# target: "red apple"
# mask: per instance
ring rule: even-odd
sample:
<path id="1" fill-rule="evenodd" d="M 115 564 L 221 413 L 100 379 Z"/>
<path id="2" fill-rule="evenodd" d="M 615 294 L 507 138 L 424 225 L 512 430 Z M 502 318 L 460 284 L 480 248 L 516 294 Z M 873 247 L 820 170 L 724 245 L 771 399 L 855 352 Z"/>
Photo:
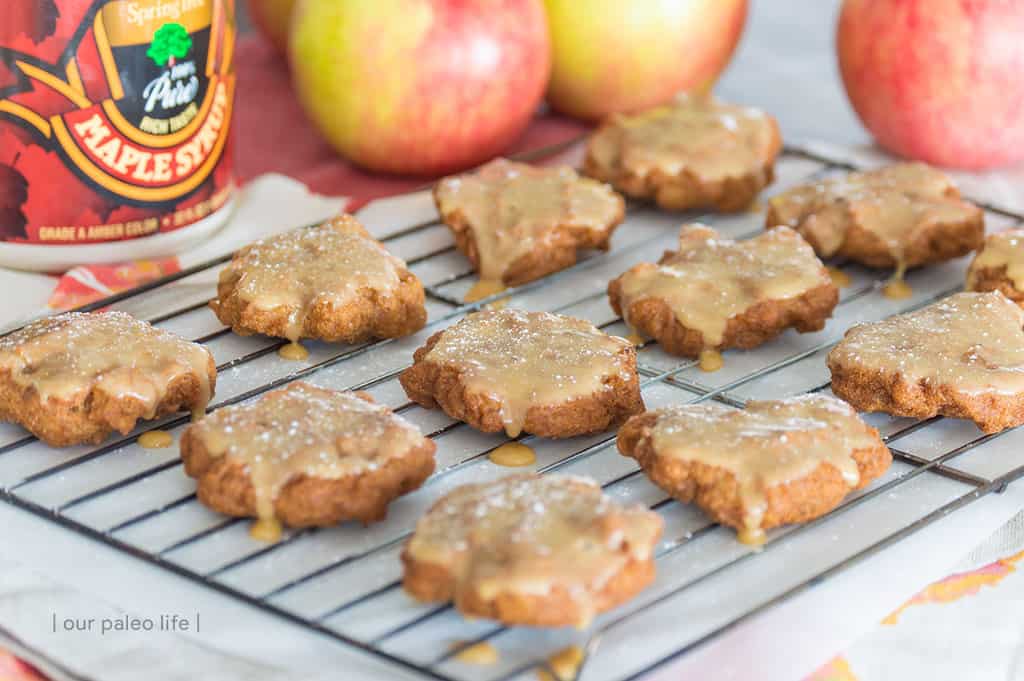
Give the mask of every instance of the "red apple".
<path id="1" fill-rule="evenodd" d="M 553 50 L 552 75 L 548 90 L 548 100 L 554 108 L 576 117 L 597 120 L 611 113 L 637 111 L 668 101 L 679 91 L 708 88 L 728 63 L 741 35 L 747 13 L 747 0 L 546 0 Z"/>
<path id="2" fill-rule="evenodd" d="M 290 15 L 296 0 L 248 0 L 249 13 L 253 22 L 260 31 L 274 46 L 283 55 L 287 53 L 287 46 Z"/>
<path id="3" fill-rule="evenodd" d="M 849 99 L 863 122 L 883 147 L 897 154 L 943 166 L 971 169 L 984 169 L 1024 160 L 1024 1 L 1009 0 L 845 0 L 836 33 L 839 62 Z"/>
<path id="4" fill-rule="evenodd" d="M 408 174 L 442 174 L 471 167 L 501 153 L 527 126 L 540 100 L 550 71 L 550 48 L 542 0 L 300 0 L 293 13 L 290 40 L 290 62 L 298 96 L 311 120 L 336 149 L 356 163 L 372 170 Z"/>

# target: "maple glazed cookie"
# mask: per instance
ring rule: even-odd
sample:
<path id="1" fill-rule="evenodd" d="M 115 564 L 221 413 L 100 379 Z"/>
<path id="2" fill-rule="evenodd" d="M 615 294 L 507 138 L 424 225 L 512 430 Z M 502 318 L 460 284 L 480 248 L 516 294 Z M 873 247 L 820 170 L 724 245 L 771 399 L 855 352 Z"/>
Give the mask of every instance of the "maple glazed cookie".
<path id="1" fill-rule="evenodd" d="M 204 347 L 120 312 L 67 313 L 37 321 L 0 339 L 0 420 L 16 422 L 50 445 L 58 447 L 84 443 L 98 443 L 114 431 L 127 435 L 140 419 L 153 419 L 182 410 L 204 411 L 215 389 L 216 369 L 212 354 Z"/>
<path id="2" fill-rule="evenodd" d="M 217 296 L 209 305 L 220 321 L 242 336 L 258 333 L 297 341 L 303 337 L 332 342 L 356 343 L 375 338 L 388 338 L 408 335 L 422 328 L 426 319 L 423 287 L 402 260 L 388 253 L 352 216 L 343 215 L 316 227 L 298 229 L 253 243 L 237 252 L 231 262 L 220 274 Z"/>
<path id="3" fill-rule="evenodd" d="M 964 255 L 981 246 L 984 233 L 984 218 L 982 209 L 962 199 L 950 178 L 940 171 L 922 163 L 899 163 L 875 170 L 851 173 L 840 179 L 826 179 L 794 188 L 770 199 L 766 220 L 767 229 L 782 225 L 797 229 L 821 257 L 841 256 L 871 267 L 896 268 L 899 276 L 907 268 L 940 262 Z"/>
<path id="4" fill-rule="evenodd" d="M 471 262 L 483 280 L 502 283 L 509 286 L 520 285 L 573 265 L 580 249 L 608 249 L 611 233 L 624 217 L 624 200 L 607 185 L 579 175 L 567 166 L 544 168 L 497 158 L 475 172 L 442 179 L 434 188 L 434 197 L 439 213 L 454 235 L 457 247 Z"/>
<path id="5" fill-rule="evenodd" d="M 973 420 L 986 434 L 1024 424 L 1024 311 L 999 292 L 957 294 L 917 311 L 870 323 L 853 326 L 828 356 L 833 392 L 861 411 L 881 411 L 897 416 L 924 418 L 940 415 Z"/>
<path id="6" fill-rule="evenodd" d="M 886 471 L 892 458 L 875 429 L 865 424 L 848 404 L 826 395 L 813 394 L 773 401 L 750 401 L 743 410 L 712 402 L 663 408 L 633 417 L 619 430 L 618 447 L 622 454 L 636 459 L 651 481 L 682 502 L 693 502 L 717 522 L 736 528 L 742 541 L 755 544 L 763 542 L 764 530 L 788 523 L 806 522 L 835 508 L 849 492 L 863 487 Z"/>
<path id="7" fill-rule="evenodd" d="M 586 175 L 611 183 L 616 189 L 634 198 L 653 199 L 662 209 L 677 210 L 710 207 L 726 212 L 744 211 L 763 188 L 772 181 L 774 162 L 781 149 L 781 139 L 775 119 L 756 109 L 723 103 L 715 98 L 682 95 L 669 104 L 633 115 L 614 115 L 595 132 L 588 144 L 584 165 Z"/>
<path id="8" fill-rule="evenodd" d="M 657 340 L 667 353 L 697 358 L 702 351 L 729 348 L 751 348 L 764 343 L 791 326 L 803 333 L 822 329 L 838 301 L 838 290 L 809 245 L 795 232 L 785 228 L 766 232 L 752 239 L 738 242 L 720 237 L 715 229 L 695 223 L 681 228 L 678 251 L 666 252 L 658 264 L 641 263 L 608 284 L 611 307 L 634 329 Z"/>
<path id="9" fill-rule="evenodd" d="M 626 340 L 605 334 L 584 320 L 549 313 L 514 310 L 487 310 L 473 314 L 429 338 L 425 345 L 415 352 L 413 365 L 399 376 L 408 397 L 425 408 L 441 407 L 452 418 L 461 420 L 484 432 L 504 432 L 514 438 L 523 432 L 559 439 L 604 430 L 643 410 L 634 347 Z"/>
<path id="10" fill-rule="evenodd" d="M 384 518 L 390 501 L 419 487 L 434 470 L 435 442 L 422 436 L 417 428 L 365 394 L 327 390 L 299 381 L 247 403 L 220 408 L 188 428 L 181 439 L 181 454 L 187 474 L 197 480 L 197 497 L 208 507 L 228 515 L 280 521 L 292 527 L 329 526 L 351 518 L 367 523 Z"/>
<path id="11" fill-rule="evenodd" d="M 510 625 L 541 626 L 585 626 L 598 614 L 630 599 L 654 579 L 653 551 L 664 527 L 660 516 L 640 505 L 622 506 L 606 494 L 590 479 L 564 475 L 516 475 L 488 483 L 463 485 L 436 502 L 418 523 L 403 552 L 403 586 L 410 595 L 423 602 L 453 601 L 456 609 L 466 616 L 491 618 Z"/>
<path id="12" fill-rule="evenodd" d="M 1024 229 L 1013 229 L 989 235 L 968 269 L 967 278 L 967 290 L 972 291 L 999 291 L 1019 305 L 1024 305 Z"/>

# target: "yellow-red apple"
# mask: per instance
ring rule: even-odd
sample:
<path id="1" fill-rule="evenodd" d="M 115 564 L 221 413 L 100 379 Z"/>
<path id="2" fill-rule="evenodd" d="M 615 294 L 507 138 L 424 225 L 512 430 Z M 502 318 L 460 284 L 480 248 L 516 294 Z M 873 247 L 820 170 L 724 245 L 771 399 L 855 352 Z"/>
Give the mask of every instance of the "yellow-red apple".
<path id="1" fill-rule="evenodd" d="M 839 64 L 850 101 L 863 122 L 881 146 L 899 155 L 949 167 L 981 169 L 1004 165 L 1024 159 L 1024 1 L 1007 0 L 845 0 L 836 32 Z"/>
<path id="2" fill-rule="evenodd" d="M 261 32 L 274 46 L 283 55 L 287 53 L 287 46 L 290 15 L 296 0 L 248 0 L 249 13 L 253 22 Z"/>
<path id="3" fill-rule="evenodd" d="M 567 0 L 545 0 L 552 40 L 553 66 L 547 97 L 554 108 L 570 115 L 595 121 L 611 113 L 638 111 L 667 101 L 679 91 L 710 86 L 729 61 L 742 33 L 747 13 L 747 0 Z"/>
<path id="4" fill-rule="evenodd" d="M 355 163 L 374 170 L 407 174 L 438 174 L 464 169 L 501 153 L 525 128 L 541 99 L 550 70 L 550 47 L 542 0 L 300 0 L 293 13 L 290 37 L 290 63 L 298 96 L 311 120 L 335 148 Z"/>

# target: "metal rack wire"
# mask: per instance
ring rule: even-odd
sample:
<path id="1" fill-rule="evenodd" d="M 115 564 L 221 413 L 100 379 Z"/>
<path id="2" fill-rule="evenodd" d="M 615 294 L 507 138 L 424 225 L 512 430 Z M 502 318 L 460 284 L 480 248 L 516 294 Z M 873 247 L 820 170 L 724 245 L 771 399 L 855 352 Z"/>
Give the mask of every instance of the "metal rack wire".
<path id="1" fill-rule="evenodd" d="M 605 303 L 604 282 L 638 261 L 653 259 L 674 242 L 677 224 L 697 217 L 740 239 L 760 232 L 760 216 L 668 216 L 631 204 L 610 253 L 591 255 L 567 270 L 473 304 L 460 303 L 473 274 L 436 220 L 401 225 L 377 235 L 424 279 L 430 315 L 427 329 L 413 337 L 348 347 L 313 344 L 310 360 L 300 365 L 283 363 L 274 356 L 283 342 L 264 338 L 239 339 L 204 311 L 207 294 L 183 296 L 172 309 L 149 317 L 154 324 L 200 330 L 194 339 L 211 347 L 218 360 L 219 394 L 208 410 L 241 402 L 294 380 L 306 379 L 336 388 L 369 390 L 438 440 L 439 467 L 413 502 L 397 501 L 395 517 L 375 528 L 292 531 L 275 545 L 260 545 L 244 536 L 245 521 L 215 516 L 201 507 L 177 457 L 137 453 L 136 433 L 97 446 L 54 451 L 12 427 L 0 429 L 0 499 L 80 534 L 423 677 L 435 679 L 514 679 L 546 665 L 546 654 L 567 641 L 581 642 L 586 654 L 579 672 L 605 679 L 635 679 L 682 656 L 757 615 L 858 564 L 904 538 L 991 493 L 999 492 L 1024 474 L 1024 463 L 1009 457 L 995 474 L 959 462 L 1016 431 L 984 436 L 965 430 L 931 456 L 911 451 L 915 435 L 946 427 L 940 417 L 921 422 L 876 418 L 897 461 L 891 473 L 816 521 L 772 532 L 759 552 L 731 542 L 728 533 L 648 484 L 633 461 L 614 456 L 614 433 L 558 442 L 525 437 L 538 450 L 538 472 L 567 470 L 592 474 L 608 492 L 639 500 L 668 517 L 668 537 L 658 548 L 659 583 L 632 601 L 599 619 L 588 633 L 558 635 L 549 641 L 536 634 L 485 623 L 463 624 L 448 605 L 419 606 L 401 596 L 396 556 L 424 502 L 460 482 L 497 473 L 485 456 L 505 438 L 481 435 L 437 412 L 428 412 L 409 402 L 397 387 L 397 377 L 425 336 L 500 297 L 512 305 L 578 315 L 615 334 L 626 330 Z M 905 302 L 881 298 L 879 273 L 844 265 L 855 276 L 836 310 L 837 321 L 818 334 L 798 335 L 728 359 L 734 373 L 699 374 L 694 363 L 667 356 L 652 342 L 638 350 L 643 392 L 649 405 L 713 400 L 737 406 L 765 391 L 775 394 L 828 390 L 822 358 L 849 323 L 919 308 L 956 291 L 962 281 L 962 263 L 909 274 L 920 295 Z M 879 505 L 896 493 L 913 495 L 926 479 L 944 481 L 923 512 L 882 530 L 827 563 L 801 573 L 799 579 L 720 617 L 714 624 L 618 665 L 587 666 L 586 660 L 611 658 L 628 631 L 684 599 L 716 592 L 715 580 L 775 559 L 789 545 L 815 540 L 820 529 L 843 524 L 843 518 Z M 88 306 L 127 308 L 180 282 L 211 275 L 229 258 L 221 257 Z M 780 164 L 782 186 L 845 168 L 843 164 L 789 149 Z M 507 663 L 493 669 L 460 667 L 457 653 L 486 640 L 513 652 Z M 302 569 L 284 570 L 278 579 L 257 586 L 246 581 L 247 569 L 301 555 Z M 176 430 L 189 422 L 183 415 L 145 426 Z M 346 598 L 323 599 L 344 578 Z M 1019 221 L 1021 216 L 989 206 L 990 212 Z M 409 641 L 422 641 L 421 650 L 405 653 Z M 169 518 L 186 531 L 168 532 Z M 534 156 L 563 151 L 564 144 Z"/>

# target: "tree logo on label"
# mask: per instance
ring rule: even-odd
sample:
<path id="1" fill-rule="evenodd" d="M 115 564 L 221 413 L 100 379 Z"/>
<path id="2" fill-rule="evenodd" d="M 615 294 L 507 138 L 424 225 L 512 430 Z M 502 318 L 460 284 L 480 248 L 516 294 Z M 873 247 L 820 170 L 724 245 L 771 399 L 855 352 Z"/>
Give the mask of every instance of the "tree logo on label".
<path id="1" fill-rule="evenodd" d="M 192 39 L 184 26 L 178 23 L 165 23 L 155 32 L 152 43 L 146 53 L 158 67 L 173 66 L 176 60 L 184 58 L 192 48 Z"/>

